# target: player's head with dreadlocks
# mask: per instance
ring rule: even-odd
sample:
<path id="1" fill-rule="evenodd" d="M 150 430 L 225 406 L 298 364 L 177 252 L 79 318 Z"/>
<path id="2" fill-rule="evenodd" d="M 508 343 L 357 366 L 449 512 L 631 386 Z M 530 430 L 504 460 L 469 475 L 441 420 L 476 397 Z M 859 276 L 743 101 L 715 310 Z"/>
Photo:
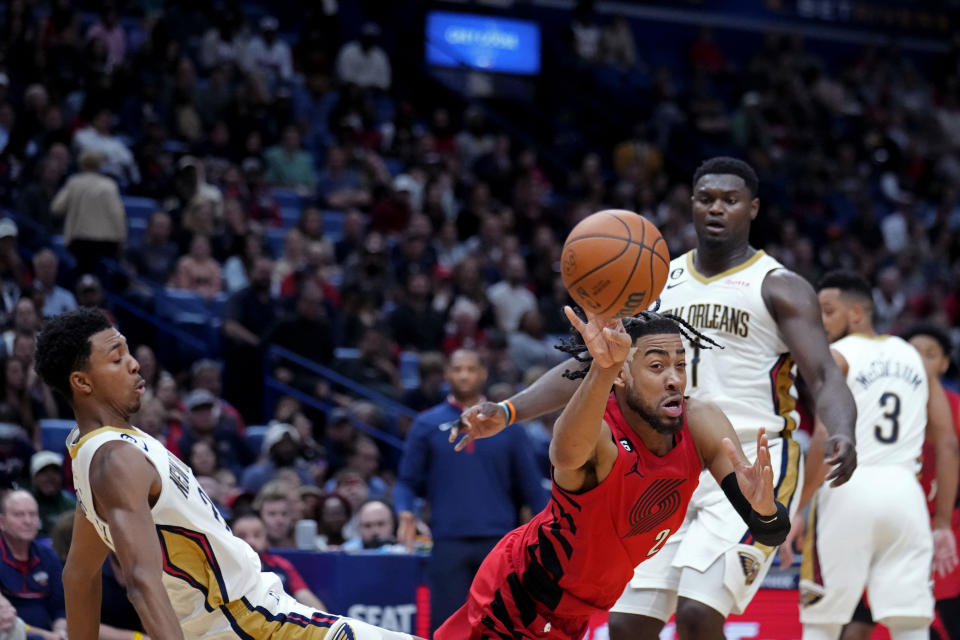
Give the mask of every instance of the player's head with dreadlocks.
<path id="1" fill-rule="evenodd" d="M 721 346 L 677 316 L 651 310 L 621 320 L 633 345 L 614 386 L 627 406 L 660 433 L 674 433 L 683 425 L 682 410 L 686 379 L 683 337 L 700 350 Z M 591 367 L 592 357 L 580 334 L 573 330 L 571 337 L 556 347 L 586 365 L 580 369 L 565 371 L 564 376 L 570 379 L 584 378 Z"/>

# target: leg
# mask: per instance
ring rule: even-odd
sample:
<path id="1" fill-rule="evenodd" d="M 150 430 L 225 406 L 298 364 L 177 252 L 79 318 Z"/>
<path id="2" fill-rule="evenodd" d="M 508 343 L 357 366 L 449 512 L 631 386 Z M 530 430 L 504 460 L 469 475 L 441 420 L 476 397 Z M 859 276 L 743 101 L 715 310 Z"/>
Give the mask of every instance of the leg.
<path id="1" fill-rule="evenodd" d="M 876 624 L 856 621 L 852 621 L 843 627 L 841 640 L 868 640 L 872 634 Z"/>
<path id="2" fill-rule="evenodd" d="M 611 611 L 608 624 L 610 640 L 657 640 L 666 622 L 677 608 L 677 598 L 676 591 L 656 589 L 635 589 L 629 586 Z"/>
<path id="3" fill-rule="evenodd" d="M 710 606 L 695 600 L 680 597 L 678 601 L 676 622 L 677 634 L 681 640 L 724 640 L 724 629 L 725 615 Z"/>
<path id="4" fill-rule="evenodd" d="M 936 608 L 944 628 L 949 636 L 949 640 L 960 640 L 960 595 L 953 598 L 938 600 L 936 604 Z"/>
<path id="5" fill-rule="evenodd" d="M 929 640 L 930 634 L 930 619 L 926 617 L 895 616 L 882 619 L 879 621 L 889 629 L 892 640 Z"/>
<path id="6" fill-rule="evenodd" d="M 659 637 L 660 633 L 664 626 L 664 622 L 654 617 L 618 612 L 611 612 L 608 621 L 609 634 L 610 640 L 654 640 Z"/>
<path id="7" fill-rule="evenodd" d="M 427 567 L 427 578 L 430 589 L 431 607 L 431 627 L 434 631 L 464 603 L 477 568 L 473 564 L 469 555 L 469 545 L 456 540 L 438 540 L 434 544 Z"/>
<path id="8" fill-rule="evenodd" d="M 839 624 L 813 624 L 807 623 L 803 625 L 803 631 L 802 640 L 837 640 L 840 636 L 843 625 Z"/>

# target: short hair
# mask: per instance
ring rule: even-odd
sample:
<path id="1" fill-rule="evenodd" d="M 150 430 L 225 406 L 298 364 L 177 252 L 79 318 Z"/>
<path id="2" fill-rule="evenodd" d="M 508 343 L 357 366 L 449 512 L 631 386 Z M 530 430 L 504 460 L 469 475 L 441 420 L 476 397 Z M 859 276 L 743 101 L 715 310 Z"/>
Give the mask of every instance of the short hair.
<path id="1" fill-rule="evenodd" d="M 644 311 L 632 317 L 622 318 L 623 325 L 633 344 L 641 336 L 660 334 L 680 334 L 699 349 L 708 349 L 714 346 L 723 348 L 710 338 L 697 331 L 694 327 L 678 316 L 671 314 L 662 314 L 655 311 Z M 581 336 L 577 331 L 572 329 L 570 338 L 564 340 L 555 348 L 571 356 L 576 360 L 587 364 L 587 366 L 575 371 L 567 369 L 562 375 L 569 379 L 578 379 L 586 376 L 592 362 L 592 357 Z"/>
<path id="2" fill-rule="evenodd" d="M 284 501 L 289 503 L 289 492 L 292 487 L 289 483 L 278 480 L 271 480 L 258 492 L 253 502 L 253 507 L 258 515 L 265 503 L 272 502 Z"/>
<path id="3" fill-rule="evenodd" d="M 931 323 L 918 323 L 907 329 L 901 336 L 903 339 L 908 341 L 915 336 L 923 336 L 931 338 L 938 343 L 944 355 L 949 359 L 953 350 L 952 342 L 946 330 L 941 327 Z"/>
<path id="4" fill-rule="evenodd" d="M 253 519 L 258 521 L 263 525 L 263 520 L 259 513 L 255 511 L 246 511 L 234 516 L 230 522 L 230 526 L 233 527 L 242 520 L 247 519 Z"/>
<path id="5" fill-rule="evenodd" d="M 693 186 L 705 175 L 712 174 L 722 174 L 735 175 L 742 178 L 752 197 L 756 197 L 759 187 L 759 179 L 754 169 L 746 162 L 736 158 L 725 156 L 718 156 L 706 160 L 697 168 L 693 177 Z"/>
<path id="6" fill-rule="evenodd" d="M 76 310 L 61 314 L 48 320 L 37 335 L 35 370 L 44 383 L 58 392 L 71 404 L 73 400 L 69 379 L 72 372 L 84 370 L 89 364 L 91 349 L 90 338 L 95 334 L 113 327 L 103 311 L 95 308 L 82 307 Z"/>
<path id="7" fill-rule="evenodd" d="M 860 274 L 854 271 L 848 270 L 834 270 L 828 272 L 821 278 L 817 284 L 817 291 L 832 288 L 839 289 L 843 294 L 850 295 L 863 299 L 864 302 L 871 306 L 873 300 L 871 287 L 865 278 Z"/>

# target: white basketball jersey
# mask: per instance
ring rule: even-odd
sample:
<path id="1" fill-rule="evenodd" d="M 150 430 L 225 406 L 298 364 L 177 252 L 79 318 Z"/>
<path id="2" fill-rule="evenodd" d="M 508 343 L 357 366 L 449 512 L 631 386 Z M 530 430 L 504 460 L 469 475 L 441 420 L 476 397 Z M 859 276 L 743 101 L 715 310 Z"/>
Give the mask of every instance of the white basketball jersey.
<path id="1" fill-rule="evenodd" d="M 799 417 L 796 411 L 795 366 L 777 326 L 762 297 L 762 286 L 767 274 L 784 266 L 761 250 L 740 265 L 711 277 L 700 274 L 693 264 L 694 251 L 671 260 L 669 278 L 660 298 L 660 311 L 676 314 L 724 348 L 698 349 L 685 340 L 688 396 L 716 403 L 726 415 L 745 446 L 755 445 L 758 430 L 763 426 L 770 438 L 788 434 L 796 427 Z"/>
<path id="2" fill-rule="evenodd" d="M 151 511 L 163 553 L 164 567 L 162 581 L 178 618 L 184 626 L 229 602 L 238 600 L 255 590 L 260 583 L 261 567 L 258 556 L 247 543 L 234 536 L 213 503 L 200 486 L 189 468 L 155 439 L 138 429 L 103 427 L 80 438 L 76 427 L 66 441 L 73 461 L 73 477 L 79 507 L 109 548 L 114 549 L 113 537 L 108 524 L 95 512 L 89 480 L 90 463 L 96 451 L 106 442 L 121 441 L 140 450 L 158 471 L 162 481 L 161 493 Z"/>
<path id="3" fill-rule="evenodd" d="M 859 465 L 901 464 L 917 471 L 927 424 L 928 381 L 920 355 L 914 347 L 899 337 L 891 336 L 870 337 L 859 334 L 850 334 L 830 346 L 844 356 L 849 368 L 846 379 L 855 400 L 857 409 L 856 446 Z"/>

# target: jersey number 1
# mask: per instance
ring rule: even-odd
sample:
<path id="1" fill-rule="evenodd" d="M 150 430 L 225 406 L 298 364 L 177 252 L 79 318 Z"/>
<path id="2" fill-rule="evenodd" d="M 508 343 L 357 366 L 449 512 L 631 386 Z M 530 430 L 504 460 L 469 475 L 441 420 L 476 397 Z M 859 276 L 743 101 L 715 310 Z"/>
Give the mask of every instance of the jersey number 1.
<path id="1" fill-rule="evenodd" d="M 888 444 L 896 442 L 899 434 L 899 417 L 901 406 L 901 402 L 899 397 L 896 393 L 890 392 L 886 392 L 882 394 L 879 403 L 881 407 L 886 410 L 883 415 L 890 423 L 890 430 L 889 434 L 884 434 L 883 427 L 879 425 L 875 426 L 874 432 L 877 440 L 883 443 Z"/>

